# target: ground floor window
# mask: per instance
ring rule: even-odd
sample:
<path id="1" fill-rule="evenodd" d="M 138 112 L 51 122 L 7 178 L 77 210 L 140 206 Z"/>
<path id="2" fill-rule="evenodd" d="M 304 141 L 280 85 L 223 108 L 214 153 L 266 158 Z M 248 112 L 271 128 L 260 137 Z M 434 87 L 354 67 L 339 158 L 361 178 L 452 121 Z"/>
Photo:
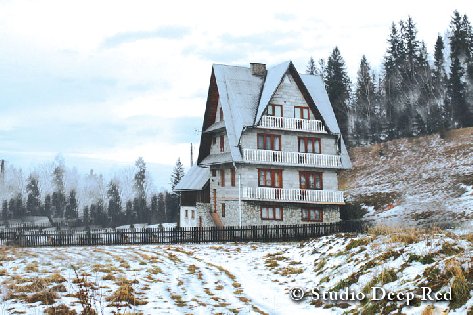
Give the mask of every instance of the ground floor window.
<path id="1" fill-rule="evenodd" d="M 195 219 L 195 210 L 191 210 L 191 218 L 194 219 Z"/>
<path id="2" fill-rule="evenodd" d="M 302 209 L 302 221 L 321 222 L 323 221 L 323 213 L 322 209 L 304 208 L 306 209 Z"/>
<path id="3" fill-rule="evenodd" d="M 283 220 L 283 209 L 282 207 L 274 206 L 261 206 L 261 219 L 264 220 Z"/>
<path id="4" fill-rule="evenodd" d="M 185 210 L 185 218 L 188 218 L 188 210 Z"/>

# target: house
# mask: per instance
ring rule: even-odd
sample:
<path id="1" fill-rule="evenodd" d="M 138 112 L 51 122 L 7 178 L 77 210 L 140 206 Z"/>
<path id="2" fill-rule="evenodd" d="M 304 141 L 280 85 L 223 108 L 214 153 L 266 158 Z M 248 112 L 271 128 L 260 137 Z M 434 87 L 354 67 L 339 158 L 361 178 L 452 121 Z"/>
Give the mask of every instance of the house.
<path id="1" fill-rule="evenodd" d="M 351 168 L 351 163 L 321 76 L 299 74 L 291 61 L 266 69 L 265 64 L 253 63 L 249 67 L 220 65 L 213 65 L 210 81 L 197 164 L 190 169 L 174 190 L 181 193 L 180 226 L 226 226 L 280 224 L 299 224 L 319 222 L 336 222 L 340 220 L 339 206 L 344 204 L 343 192 L 338 190 L 337 171 Z"/>

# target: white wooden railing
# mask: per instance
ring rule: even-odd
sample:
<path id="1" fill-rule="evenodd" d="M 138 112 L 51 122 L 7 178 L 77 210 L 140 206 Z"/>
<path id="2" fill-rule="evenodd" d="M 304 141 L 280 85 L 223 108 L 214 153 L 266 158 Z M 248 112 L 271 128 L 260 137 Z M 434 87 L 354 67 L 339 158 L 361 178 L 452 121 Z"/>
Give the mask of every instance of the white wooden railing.
<path id="1" fill-rule="evenodd" d="M 245 199 L 260 200 L 277 201 L 296 202 L 319 203 L 344 203 L 343 192 L 339 191 L 319 190 L 289 189 L 264 187 L 242 187 L 242 198 Z"/>
<path id="2" fill-rule="evenodd" d="M 261 121 L 259 125 L 261 127 L 272 129 L 282 129 L 289 130 L 304 131 L 318 133 L 327 133 L 323 124 L 321 120 L 311 120 L 295 118 L 291 118 L 268 116 L 262 116 Z"/>
<path id="3" fill-rule="evenodd" d="M 259 163 L 282 164 L 286 164 L 310 166 L 324 168 L 341 168 L 341 157 L 337 155 L 318 154 L 308 153 L 291 152 L 267 150 L 249 149 L 243 149 L 243 157 L 245 161 Z"/>

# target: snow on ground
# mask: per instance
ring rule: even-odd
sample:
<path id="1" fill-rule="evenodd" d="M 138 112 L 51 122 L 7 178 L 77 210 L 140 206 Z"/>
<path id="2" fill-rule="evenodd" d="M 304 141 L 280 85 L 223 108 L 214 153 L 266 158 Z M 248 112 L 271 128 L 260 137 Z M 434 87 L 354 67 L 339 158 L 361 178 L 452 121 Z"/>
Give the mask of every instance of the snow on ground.
<path id="1" fill-rule="evenodd" d="M 0 248 L 0 273 L 1 293 L 0 314 L 42 314 L 62 304 L 78 313 L 89 305 L 101 314 L 210 314 L 341 314 L 348 311 L 361 310 L 368 314 L 388 313 L 400 310 L 406 314 L 418 314 L 432 305 L 439 311 L 449 308 L 451 314 L 464 314 L 473 307 L 472 234 L 465 234 L 461 236 L 435 231 L 423 234 L 416 230 L 401 230 L 377 229 L 366 235 L 339 234 L 301 243 L 253 243 L 122 246 L 43 248 Z M 403 301 L 397 303 L 385 301 L 369 302 L 369 294 L 365 301 L 318 300 L 308 297 L 297 303 L 289 298 L 289 288 L 300 287 L 306 290 L 317 287 L 320 292 L 342 292 L 347 288 L 355 292 L 370 292 L 369 287 L 376 286 L 398 292 L 420 293 L 420 287 L 427 286 L 438 292 L 447 292 L 449 287 L 465 288 L 466 295 L 456 295 L 459 301 L 447 302 L 412 301 L 408 308 Z"/>
<path id="2" fill-rule="evenodd" d="M 346 190 L 349 200 L 373 207 L 376 211 L 367 213 L 366 218 L 385 224 L 400 225 L 434 225 L 460 227 L 468 227 L 473 217 L 473 127 L 448 131 L 441 137 L 437 134 L 421 137 L 400 139 L 364 147 L 358 147 L 350 149 L 350 154 L 353 164 L 353 169 L 341 173 L 340 184 L 342 189 Z"/>

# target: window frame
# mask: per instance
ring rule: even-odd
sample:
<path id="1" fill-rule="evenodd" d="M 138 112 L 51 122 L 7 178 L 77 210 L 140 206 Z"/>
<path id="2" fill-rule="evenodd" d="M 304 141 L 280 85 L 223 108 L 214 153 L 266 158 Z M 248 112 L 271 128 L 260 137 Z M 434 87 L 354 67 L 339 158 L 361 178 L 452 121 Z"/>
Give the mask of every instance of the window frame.
<path id="1" fill-rule="evenodd" d="M 224 119 L 224 115 L 222 107 L 220 105 L 219 112 L 219 121 L 223 121 Z"/>
<path id="2" fill-rule="evenodd" d="M 315 137 L 298 137 L 298 152 L 300 153 L 304 153 L 321 154 L 321 138 Z M 302 139 L 304 143 L 304 147 L 305 151 L 301 151 L 301 141 Z M 308 152 L 309 146 L 312 146 L 313 150 L 313 152 Z M 318 143 L 318 153 L 316 149 L 316 148 Z"/>
<path id="3" fill-rule="evenodd" d="M 299 184 L 300 189 L 309 190 L 323 190 L 323 172 L 305 171 L 299 171 Z M 314 175 L 314 182 L 315 188 L 307 188 L 308 184 L 306 183 L 310 183 L 310 177 Z M 316 185 L 317 182 L 316 177 L 319 177 L 320 181 L 320 188 L 317 188 Z M 302 187 L 302 178 L 304 178 L 306 184 L 305 187 Z"/>
<path id="4" fill-rule="evenodd" d="M 283 186 L 283 169 L 276 169 L 258 168 L 258 187 L 282 188 Z M 268 178 L 267 177 L 268 173 L 269 173 L 271 185 L 267 185 Z M 263 184 L 261 184 L 261 179 L 263 176 Z"/>
<path id="5" fill-rule="evenodd" d="M 216 172 L 217 170 L 216 169 L 212 169 L 211 171 L 212 177 L 216 177 Z"/>
<path id="6" fill-rule="evenodd" d="M 225 187 L 225 169 L 223 168 L 221 169 L 220 170 L 220 185 L 221 187 Z"/>
<path id="7" fill-rule="evenodd" d="M 299 119 L 310 120 L 311 118 L 311 111 L 309 107 L 307 106 L 294 106 L 294 118 Z M 302 115 L 306 110 L 307 112 L 307 118 L 303 118 L 303 115 Z M 300 112 L 299 113 L 299 117 L 296 117 L 296 111 Z"/>
<path id="8" fill-rule="evenodd" d="M 257 150 L 261 150 L 282 151 L 282 139 L 281 135 L 276 134 L 264 133 L 257 133 Z M 275 149 L 275 138 L 279 139 L 279 149 Z M 260 146 L 260 137 L 262 137 L 263 141 L 263 147 Z M 267 143 L 269 140 L 269 145 L 270 149 L 267 149 Z"/>
<path id="9" fill-rule="evenodd" d="M 225 217 L 226 213 L 226 208 L 225 203 L 222 203 L 221 205 L 221 209 L 222 217 Z"/>
<path id="10" fill-rule="evenodd" d="M 231 186 L 234 187 L 236 186 L 236 173 L 235 168 L 231 168 Z"/>
<path id="11" fill-rule="evenodd" d="M 282 105 L 274 104 L 269 104 L 266 109 L 266 116 L 277 117 L 284 117 L 283 111 L 283 107 Z M 276 116 L 276 108 L 279 108 L 280 110 L 280 116 Z M 272 111 L 272 115 L 269 111 L 270 107 Z"/>
<path id="12" fill-rule="evenodd" d="M 301 221 L 306 222 L 323 222 L 323 209 L 319 208 L 302 208 L 301 211 Z M 313 219 L 310 212 L 319 213 L 318 218 L 315 214 Z M 307 214 L 307 216 L 304 215 L 304 212 L 308 213 Z"/>
<path id="13" fill-rule="evenodd" d="M 225 141 L 224 136 L 222 133 L 220 136 L 220 141 L 219 139 L 220 143 L 219 144 L 220 152 L 224 152 L 225 148 Z"/>
<path id="14" fill-rule="evenodd" d="M 274 221 L 283 221 L 284 217 L 284 213 L 283 209 L 285 209 L 281 206 L 275 205 L 261 205 L 260 208 L 260 218 L 261 220 Z M 273 211 L 268 211 L 268 216 L 263 216 L 263 209 L 267 209 L 269 210 L 271 209 Z M 279 214 L 280 214 L 279 218 L 276 218 L 276 209 L 279 209 Z"/>

